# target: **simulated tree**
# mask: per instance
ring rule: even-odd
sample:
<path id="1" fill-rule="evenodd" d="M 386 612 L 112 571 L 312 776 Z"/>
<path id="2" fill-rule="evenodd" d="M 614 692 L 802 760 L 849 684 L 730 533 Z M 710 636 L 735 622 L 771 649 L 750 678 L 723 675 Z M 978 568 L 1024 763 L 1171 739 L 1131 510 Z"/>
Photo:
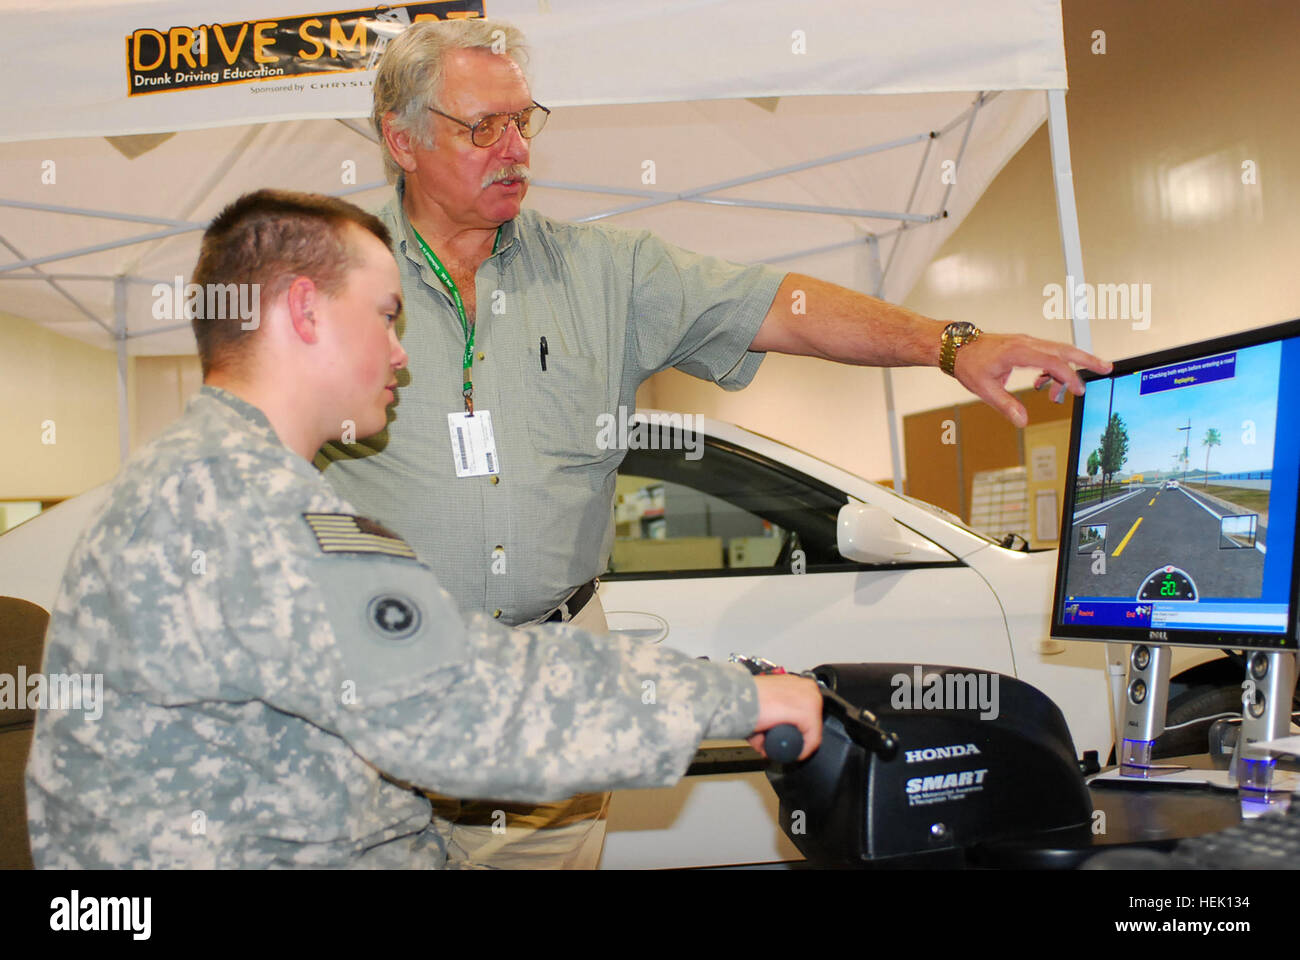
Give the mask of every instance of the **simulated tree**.
<path id="1" fill-rule="evenodd" d="M 1106 487 L 1108 482 L 1126 463 L 1129 440 L 1125 424 L 1119 414 L 1112 413 L 1106 429 L 1102 435 L 1099 451 L 1100 468 L 1103 480 L 1102 499 L 1106 499 Z"/>
<path id="2" fill-rule="evenodd" d="M 1206 448 L 1206 464 L 1205 477 L 1203 483 L 1203 487 L 1208 487 L 1208 480 L 1209 476 L 1208 463 L 1211 451 L 1214 446 L 1221 445 L 1221 439 L 1219 431 L 1210 427 L 1207 431 L 1202 443 Z"/>

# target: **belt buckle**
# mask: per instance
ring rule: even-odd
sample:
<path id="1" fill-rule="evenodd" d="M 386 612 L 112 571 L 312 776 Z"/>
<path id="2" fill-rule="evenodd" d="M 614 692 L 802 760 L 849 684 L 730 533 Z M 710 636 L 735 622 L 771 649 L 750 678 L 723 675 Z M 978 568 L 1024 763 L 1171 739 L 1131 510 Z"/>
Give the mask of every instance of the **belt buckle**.
<path id="1" fill-rule="evenodd" d="M 590 584 L 592 588 L 585 601 L 590 602 L 591 597 L 595 595 L 599 585 L 599 578 L 594 578 L 578 587 L 547 617 L 546 622 L 554 622 L 569 623 L 576 614 L 584 607 L 585 603 L 579 605 L 574 611 L 570 612 L 570 604 L 579 593 Z M 557 621 L 551 620 L 557 613 L 561 618 Z"/>

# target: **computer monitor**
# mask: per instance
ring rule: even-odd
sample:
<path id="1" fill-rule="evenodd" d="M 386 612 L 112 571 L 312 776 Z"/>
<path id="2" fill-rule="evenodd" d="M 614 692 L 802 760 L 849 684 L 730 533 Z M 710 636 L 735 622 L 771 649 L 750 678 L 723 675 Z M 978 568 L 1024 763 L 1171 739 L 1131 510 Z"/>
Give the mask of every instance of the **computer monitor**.
<path id="1" fill-rule="evenodd" d="M 1087 392 L 1074 403 L 1052 621 L 1053 637 L 1272 651 L 1295 651 L 1297 633 L 1297 504 L 1300 499 L 1300 319 L 1268 327 L 1118 362 L 1109 376 L 1081 371 Z"/>

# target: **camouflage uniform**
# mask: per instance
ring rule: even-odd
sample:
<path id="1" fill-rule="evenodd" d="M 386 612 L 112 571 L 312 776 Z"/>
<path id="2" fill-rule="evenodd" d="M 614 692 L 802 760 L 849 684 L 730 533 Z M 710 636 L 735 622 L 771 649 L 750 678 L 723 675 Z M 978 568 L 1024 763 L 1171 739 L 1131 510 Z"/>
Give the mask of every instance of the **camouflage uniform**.
<path id="1" fill-rule="evenodd" d="M 306 461 L 284 447 L 261 411 L 229 393 L 205 386 L 178 422 L 126 467 L 69 560 L 46 647 L 45 672 L 104 674 L 103 718 L 69 710 L 40 714 L 26 779 L 33 857 L 38 867 L 441 866 L 446 856 L 427 801 L 410 784 L 467 797 L 552 801 L 582 790 L 671 784 L 684 773 L 700 738 L 747 736 L 757 720 L 755 683 L 741 668 L 554 626 L 512 630 L 479 614 L 463 623 L 453 601 L 402 540 L 356 513 Z"/>

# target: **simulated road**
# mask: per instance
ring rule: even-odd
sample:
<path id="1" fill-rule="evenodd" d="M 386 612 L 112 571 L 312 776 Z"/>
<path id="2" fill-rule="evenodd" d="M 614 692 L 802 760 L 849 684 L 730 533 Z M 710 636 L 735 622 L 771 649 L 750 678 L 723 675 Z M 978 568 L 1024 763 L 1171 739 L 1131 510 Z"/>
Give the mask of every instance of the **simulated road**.
<path id="1" fill-rule="evenodd" d="M 1197 496 L 1195 490 L 1148 485 L 1108 500 L 1107 506 L 1088 505 L 1077 510 L 1069 547 L 1074 553 L 1066 583 L 1067 595 L 1078 596 L 1135 598 L 1144 580 L 1153 572 L 1169 564 L 1188 572 L 1197 589 L 1199 598 L 1257 598 L 1262 588 L 1264 552 L 1257 548 L 1220 546 L 1229 542 L 1221 536 L 1219 520 L 1212 514 L 1227 515 L 1222 507 Z M 1092 547 L 1084 554 L 1078 553 L 1081 531 L 1105 523 L 1105 574 L 1093 574 Z M 1259 543 L 1264 544 L 1264 530 L 1259 531 Z"/>

